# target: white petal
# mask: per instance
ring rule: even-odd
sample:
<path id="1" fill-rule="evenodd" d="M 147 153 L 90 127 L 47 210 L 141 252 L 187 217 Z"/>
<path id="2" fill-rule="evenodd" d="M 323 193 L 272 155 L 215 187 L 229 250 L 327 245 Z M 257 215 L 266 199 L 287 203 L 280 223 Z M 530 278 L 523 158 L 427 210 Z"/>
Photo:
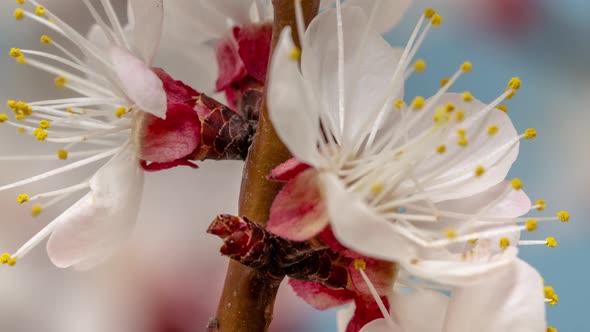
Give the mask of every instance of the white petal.
<path id="1" fill-rule="evenodd" d="M 510 218 L 514 218 L 528 213 L 531 207 L 531 201 L 523 190 L 514 190 L 509 181 L 502 181 L 502 182 L 480 193 L 470 197 L 439 202 L 437 205 L 438 209 L 473 215 L 490 204 L 490 202 L 498 202 L 481 214 L 488 216 Z M 508 194 L 504 194 L 507 190 Z"/>
<path id="2" fill-rule="evenodd" d="M 127 97 L 143 111 L 150 113 L 161 118 L 165 118 L 167 109 L 166 96 L 161 80 L 157 76 L 145 63 L 126 50 L 116 47 L 112 47 L 110 51 L 111 58 L 118 79 L 121 85 L 122 90 L 126 93 Z"/>
<path id="3" fill-rule="evenodd" d="M 168 39 L 172 38 L 183 42 L 178 44 L 179 48 L 188 43 L 201 43 L 213 39 L 218 39 L 229 30 L 228 17 L 211 6 L 212 0 L 174 0 L 166 2 L 165 6 L 164 35 L 164 39 Z"/>
<path id="4" fill-rule="evenodd" d="M 128 0 L 133 14 L 133 45 L 149 68 L 151 65 L 161 38 L 164 12 L 163 5 L 163 0 Z"/>
<path id="5" fill-rule="evenodd" d="M 344 45 L 344 61 L 345 131 L 345 136 L 351 138 L 359 132 L 361 126 L 370 113 L 375 114 L 383 105 L 385 100 L 394 93 L 390 87 L 390 82 L 398 62 L 398 53 L 377 33 L 372 29 L 366 30 L 367 24 L 367 17 L 361 9 L 356 7 L 347 7 L 342 9 Z M 305 34 L 302 58 L 302 73 L 316 94 L 316 98 L 321 104 L 323 112 L 331 116 L 338 123 L 339 119 L 338 48 L 336 17 L 336 10 L 330 10 L 321 14 L 313 20 Z"/>
<path id="6" fill-rule="evenodd" d="M 215 83 L 218 73 L 218 67 L 215 65 L 216 61 L 215 52 L 213 48 L 207 45 L 201 44 L 188 44 L 183 47 L 179 47 L 175 40 L 171 40 L 163 39 L 159 49 L 155 62 L 156 67 L 164 68 L 166 72 L 176 79 L 182 81 L 196 90 L 206 94 L 211 97 L 215 90 Z"/>
<path id="7" fill-rule="evenodd" d="M 439 202 L 435 206 L 441 211 L 465 214 L 464 218 L 455 218 L 441 217 L 436 223 L 412 222 L 412 224 L 420 230 L 425 238 L 439 238 L 448 229 L 453 229 L 460 235 L 466 235 L 472 233 L 485 231 L 498 226 L 502 227 L 516 226 L 510 220 L 528 213 L 531 207 L 530 199 L 523 190 L 515 191 L 507 180 L 481 193 L 469 197 Z M 431 213 L 430 207 L 425 203 L 419 203 L 416 208 L 408 208 L 406 213 L 415 214 Z M 502 237 L 510 237 L 519 233 L 510 234 L 503 234 L 498 237 L 489 238 L 488 240 L 498 240 Z M 456 243 L 461 251 L 465 248 L 465 243 Z M 489 218 L 505 218 L 501 220 L 495 220 Z M 518 241 L 518 237 L 510 239 L 512 240 Z"/>
<path id="8" fill-rule="evenodd" d="M 295 157 L 302 161 L 311 165 L 316 165 L 317 151 L 316 147 L 319 128 L 319 121 L 316 109 L 309 100 L 304 81 L 299 70 L 299 63 L 291 57 L 291 53 L 295 48 L 292 38 L 290 28 L 285 28 L 282 32 L 271 62 L 268 91 L 268 105 L 270 118 L 279 136 Z"/>
<path id="9" fill-rule="evenodd" d="M 424 259 L 417 262 L 413 261 L 402 261 L 401 264 L 408 272 L 414 276 L 433 281 L 439 283 L 453 285 L 464 285 L 478 282 L 491 273 L 506 268 L 516 257 L 517 249 L 513 247 L 509 247 L 501 253 L 491 258 L 486 249 L 481 252 L 465 253 L 469 259 L 464 259 L 463 254 L 450 255 L 436 259 Z M 494 246 L 498 247 L 498 242 L 496 241 Z M 469 257 L 469 255 L 473 255 L 478 257 Z M 443 250 L 443 247 L 437 250 Z"/>
<path id="10" fill-rule="evenodd" d="M 100 54 L 108 58 L 108 51 L 112 45 L 105 34 L 103 29 L 97 24 L 93 24 L 86 36 L 90 43 L 99 49 Z M 97 73 L 100 73 L 106 77 L 112 80 L 112 70 L 108 67 L 101 61 L 94 57 L 90 56 L 86 56 L 83 60 L 87 66 Z M 100 85 L 105 83 L 99 80 L 96 76 L 90 75 L 86 75 L 86 78 L 95 83 Z M 127 26 L 125 29 L 126 32 L 130 31 Z M 129 36 L 129 33 L 126 33 L 126 36 Z"/>
<path id="11" fill-rule="evenodd" d="M 251 23 L 250 16 L 250 10 L 252 6 L 253 0 L 216 0 L 214 1 L 208 0 L 207 4 L 212 8 L 216 9 L 220 13 L 229 18 L 237 25 L 243 25 Z"/>
<path id="12" fill-rule="evenodd" d="M 546 326 L 543 287 L 540 274 L 533 268 L 521 260 L 517 260 L 504 269 L 493 274 L 479 284 L 460 288 L 454 290 L 448 307 L 447 316 L 443 332 L 470 332 L 474 331 L 483 332 L 511 331 L 528 332 L 538 332 L 545 331 Z"/>
<path id="13" fill-rule="evenodd" d="M 133 11 L 133 7 L 131 1 L 128 1 L 127 4 L 127 26 L 134 27 L 135 25 L 135 17 Z"/>
<path id="14" fill-rule="evenodd" d="M 320 0 L 320 9 L 322 9 L 333 4 L 336 1 L 334 0 Z"/>
<path id="15" fill-rule="evenodd" d="M 363 9 L 367 16 L 369 18 L 376 3 L 375 15 L 371 23 L 372 27 L 377 31 L 381 33 L 389 32 L 401 19 L 412 2 L 409 0 L 348 0 L 345 6 L 357 6 Z"/>
<path id="16" fill-rule="evenodd" d="M 109 47 L 110 47 L 110 43 L 101 27 L 97 24 L 93 24 L 90 28 L 88 33 L 87 34 L 87 38 L 92 44 L 97 46 L 101 49 L 105 49 Z"/>
<path id="17" fill-rule="evenodd" d="M 402 329 L 401 331 L 410 332 L 431 332 L 440 331 L 444 322 L 447 306 L 450 298 L 436 291 L 426 290 L 417 290 L 410 293 L 396 292 L 391 299 L 391 313 L 394 320 L 398 322 Z"/>
<path id="18" fill-rule="evenodd" d="M 392 329 L 385 319 L 382 318 L 371 321 L 358 331 L 361 332 L 414 332 L 414 330 L 406 330 L 399 326 L 396 326 L 395 329 Z M 427 332 L 431 332 L 433 331 L 429 331 Z"/>
<path id="19" fill-rule="evenodd" d="M 461 162 L 450 165 L 446 171 L 435 178 L 423 184 L 427 191 L 454 187 L 454 189 L 438 196 L 434 195 L 430 198 L 437 201 L 470 196 L 494 186 L 504 180 L 518 154 L 519 142 L 511 150 L 504 149 L 517 139 L 518 135 L 509 117 L 503 112 L 497 109 L 492 110 L 490 115 L 486 122 L 478 121 L 477 125 L 465 128 L 466 124 L 483 109 L 486 105 L 475 99 L 470 102 L 462 101 L 462 94 L 446 93 L 435 106 L 444 105 L 450 102 L 454 104 L 457 110 L 463 110 L 465 115 L 463 122 L 454 124 L 449 130 L 446 140 L 440 143 L 446 143 L 447 151 L 439 157 L 435 155 L 419 164 L 416 170 L 416 175 L 421 175 L 435 163 L 439 162 L 443 158 L 453 157 Z M 416 127 L 409 133 L 411 137 L 431 128 L 432 124 L 432 116 L 424 116 Z M 458 137 L 456 134 L 457 130 L 467 128 L 468 146 L 462 147 L 457 144 Z M 469 181 L 465 180 L 473 177 L 474 170 L 479 166 L 485 166 L 485 174 L 479 178 Z M 486 131 L 491 124 L 497 126 L 499 130 L 497 134 L 489 136 Z M 409 116 L 418 116 L 419 112 L 410 112 Z"/>
<path id="20" fill-rule="evenodd" d="M 400 235 L 395 224 L 388 222 L 377 215 L 355 194 L 347 192 L 340 180 L 334 175 L 323 173 L 322 178 L 324 190 L 324 194 L 328 208 L 334 233 L 337 239 L 345 246 L 367 256 L 394 262 L 409 260 L 417 256 L 417 246 L 413 243 Z"/>
<path id="21" fill-rule="evenodd" d="M 346 308 L 338 310 L 337 313 L 337 320 L 338 332 L 346 332 L 347 327 L 354 314 L 355 310 L 355 306 L 354 302 L 346 306 Z"/>
<path id="22" fill-rule="evenodd" d="M 48 255 L 54 264 L 59 267 L 67 267 L 75 265 L 86 268 L 90 267 L 90 263 L 95 263 L 110 255 L 121 241 L 126 238 L 133 228 L 137 217 L 143 185 L 143 172 L 140 167 L 137 160 L 128 147 L 116 155 L 95 174 L 91 180 L 91 191 L 57 218 L 57 225 L 47 244 Z"/>

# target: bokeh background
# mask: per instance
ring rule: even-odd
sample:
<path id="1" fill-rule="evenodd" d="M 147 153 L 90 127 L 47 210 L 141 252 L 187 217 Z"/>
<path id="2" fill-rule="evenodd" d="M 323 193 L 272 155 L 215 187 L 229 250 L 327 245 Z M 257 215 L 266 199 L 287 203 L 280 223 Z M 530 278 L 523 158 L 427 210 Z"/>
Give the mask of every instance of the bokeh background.
<path id="1" fill-rule="evenodd" d="M 403 46 L 423 9 L 432 5 L 445 17 L 443 26 L 431 32 L 419 53 L 428 63 L 428 71 L 410 79 L 406 91 L 407 99 L 415 95 L 430 95 L 438 89 L 440 79 L 450 75 L 465 59 L 473 62 L 474 70 L 459 81 L 454 91 L 468 90 L 484 101 L 490 101 L 502 92 L 508 79 L 520 75 L 525 86 L 508 105 L 510 114 L 519 132 L 533 126 L 539 133 L 537 140 L 522 142 L 519 159 L 510 173 L 523 179 L 527 193 L 534 200 L 543 197 L 548 203 L 547 214 L 566 208 L 573 216 L 568 224 L 545 224 L 532 235 L 536 240 L 555 235 L 560 244 L 557 248 L 524 247 L 520 255 L 535 266 L 560 295 L 560 303 L 547 309 L 549 323 L 563 331 L 590 331 L 588 315 L 590 252 L 590 187 L 590 85 L 589 0 L 467 0 L 429 1 L 416 1 L 400 25 L 386 36 L 393 45 Z M 205 234 L 208 223 L 220 212 L 236 213 L 242 164 L 238 162 L 205 163 L 196 171 L 182 168 L 148 175 L 137 230 L 128 245 L 106 264 L 97 269 L 82 273 L 53 267 L 41 245 L 12 269 L 0 268 L 0 331 L 7 332 L 100 332 L 201 331 L 217 305 L 227 261 L 218 254 L 219 241 Z M 35 100 L 57 96 L 52 77 L 15 63 L 7 54 L 10 47 L 39 48 L 38 37 L 46 32 L 31 21 L 15 22 L 12 16 L 14 2 L 4 0 L 0 5 L 0 48 L 6 55 L 0 59 L 0 100 L 11 99 Z M 28 208 L 17 206 L 14 198 L 19 191 L 0 192 L 0 251 L 15 250 L 62 210 L 57 206 L 34 220 Z M 287 287 L 282 287 L 272 331 L 336 331 L 335 311 L 317 312 L 302 303 Z M 0 150 L 2 155 L 38 153 L 45 150 L 29 136 L 19 136 L 11 127 L 0 127 Z M 90 17 L 79 0 L 49 0 L 43 2 L 69 22 L 83 30 L 89 27 Z M 52 161 L 0 162 L 0 184 L 45 170 Z M 32 193 L 54 186 L 60 178 L 27 187 Z M 73 172 L 68 180 L 80 179 L 87 173 Z M 124 0 L 115 2 L 124 18 Z"/>

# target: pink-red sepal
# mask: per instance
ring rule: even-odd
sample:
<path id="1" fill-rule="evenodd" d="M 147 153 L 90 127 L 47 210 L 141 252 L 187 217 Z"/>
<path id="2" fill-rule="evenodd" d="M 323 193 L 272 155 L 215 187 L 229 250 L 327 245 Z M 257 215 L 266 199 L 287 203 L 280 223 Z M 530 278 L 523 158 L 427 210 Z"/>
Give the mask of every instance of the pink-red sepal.
<path id="1" fill-rule="evenodd" d="M 354 301 L 355 303 L 355 310 L 354 314 L 347 327 L 346 332 L 357 332 L 361 330 L 364 326 L 374 320 L 379 319 L 384 317 L 374 299 L 367 299 L 360 297 L 355 297 Z M 389 302 L 387 297 L 381 297 L 381 299 L 385 305 L 386 308 L 389 312 Z"/>
<path id="2" fill-rule="evenodd" d="M 293 241 L 303 241 L 308 240 L 316 236 L 328 224 L 329 220 L 325 204 L 320 191 L 319 175 L 316 170 L 311 168 L 302 172 L 286 184 L 276 197 L 271 207 L 269 220 L 267 225 L 267 229 L 274 234 Z"/>
<path id="3" fill-rule="evenodd" d="M 217 45 L 216 54 L 219 70 L 219 74 L 216 84 L 216 90 L 225 92 L 229 107 L 235 110 L 241 109 L 242 99 L 246 97 L 250 91 L 261 91 L 265 83 L 270 51 L 270 46 L 272 35 L 272 28 L 271 24 L 250 24 L 242 27 L 235 27 L 220 39 Z"/>
<path id="4" fill-rule="evenodd" d="M 268 177 L 268 180 L 285 182 L 294 179 L 298 175 L 312 166 L 302 162 L 295 158 L 292 158 L 279 165 L 273 169 Z"/>
<path id="5" fill-rule="evenodd" d="M 316 282 L 312 282 L 289 279 L 288 283 L 297 295 L 310 305 L 319 310 L 324 310 L 340 306 L 350 302 L 354 297 L 354 292 L 344 288 L 340 289 L 331 289 Z"/>
<path id="6" fill-rule="evenodd" d="M 173 168 L 179 166 L 187 166 L 195 169 L 199 166 L 189 160 L 183 159 L 179 159 L 174 161 L 166 163 L 148 162 L 144 160 L 140 160 L 140 165 L 144 171 L 150 172 L 154 172 L 168 169 Z"/>

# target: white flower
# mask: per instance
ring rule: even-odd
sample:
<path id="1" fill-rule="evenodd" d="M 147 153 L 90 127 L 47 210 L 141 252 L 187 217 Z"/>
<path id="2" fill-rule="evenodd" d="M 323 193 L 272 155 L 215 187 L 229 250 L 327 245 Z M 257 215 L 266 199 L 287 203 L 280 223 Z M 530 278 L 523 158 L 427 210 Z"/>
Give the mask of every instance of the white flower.
<path id="1" fill-rule="evenodd" d="M 175 0 L 166 4 L 166 21 L 163 36 L 175 38 L 183 43 L 202 43 L 221 38 L 232 26 L 243 26 L 272 20 L 273 16 L 272 4 L 270 0 L 218 0 L 214 1 L 206 0 Z M 389 31 L 401 18 L 409 6 L 411 0 L 347 0 L 344 5 L 362 8 L 368 16 L 374 10 L 374 19 L 372 23 L 375 29 L 382 33 Z M 323 9 L 327 9 L 333 4 L 335 0 L 322 0 L 319 6 Z"/>
<path id="2" fill-rule="evenodd" d="M 190 83 L 195 88 L 208 94 L 214 91 L 215 81 L 218 77 L 218 67 L 210 65 L 219 59 L 219 53 L 216 60 L 215 47 L 216 43 L 231 34 L 232 28 L 237 27 L 243 28 L 255 25 L 272 23 L 273 13 L 271 0 L 174 0 L 166 3 L 162 43 L 157 61 L 164 61 L 167 69 L 172 75 Z M 345 5 L 361 6 L 369 14 L 372 9 L 371 3 L 378 3 L 375 13 L 374 26 L 379 32 L 384 33 L 390 30 L 401 18 L 410 4 L 410 0 L 348 0 Z M 325 9 L 333 4 L 333 0 L 322 1 L 320 7 Z"/>
<path id="3" fill-rule="evenodd" d="M 377 32 L 382 33 L 388 32 L 390 30 L 399 22 L 406 12 L 412 1 L 410 0 L 346 0 L 340 2 L 343 2 L 345 6 L 352 6 L 360 8 L 364 11 L 367 17 L 374 16 L 370 21 L 371 25 Z M 320 0 L 320 8 L 327 8 L 335 2 L 335 0 Z"/>
<path id="4" fill-rule="evenodd" d="M 72 91 L 76 97 L 32 102 L 8 101 L 15 114 L 16 121 L 9 120 L 8 115 L 2 115 L 2 123 L 17 127 L 22 133 L 31 133 L 49 149 L 58 152 L 54 159 L 82 159 L 38 175 L 2 186 L 0 190 L 8 190 L 56 176 L 87 166 L 110 157 L 110 160 L 84 182 L 49 192 L 33 195 L 21 194 L 18 198 L 19 203 L 36 202 L 32 209 L 35 216 L 45 208 L 84 190 L 89 192 L 45 227 L 15 253 L 2 255 L 0 262 L 12 265 L 49 236 L 47 247 L 49 256 L 56 266 L 87 268 L 105 259 L 130 232 L 136 220 L 143 186 L 143 175 L 136 152 L 139 148 L 129 139 L 139 112 L 148 112 L 162 119 L 166 116 L 167 100 L 162 81 L 150 68 L 159 42 L 163 13 L 161 0 L 130 0 L 131 8 L 134 14 L 134 28 L 129 39 L 109 1 L 101 1 L 108 20 L 107 22 L 88 1 L 84 1 L 109 43 L 105 46 L 93 43 L 36 1 L 27 0 L 35 8 L 32 12 L 19 8 L 13 13 L 16 18 L 38 22 L 73 46 L 60 44 L 45 34 L 41 39 L 42 43 L 57 49 L 57 54 L 13 48 L 10 53 L 20 63 L 27 64 L 57 76 L 55 82 L 58 87 Z M 52 156 L 32 156 L 0 157 L 0 160 L 47 160 Z M 75 53 L 83 53 L 84 59 L 79 58 Z"/>
<path id="5" fill-rule="evenodd" d="M 422 60 L 413 61 L 414 56 L 430 29 L 441 24 L 443 18 L 432 9 L 425 10 L 403 53 L 391 48 L 372 27 L 363 10 L 352 6 L 340 8 L 338 1 L 336 10 L 326 11 L 314 19 L 302 38 L 302 52 L 295 48 L 289 28 L 283 31 L 271 65 L 268 97 L 270 117 L 280 137 L 296 158 L 312 166 L 319 174 L 318 181 L 307 180 L 308 186 L 318 183 L 329 214 L 329 219 L 335 235 L 342 244 L 367 256 L 398 263 L 414 275 L 447 284 L 461 284 L 475 281 L 492 270 L 501 268 L 515 259 L 520 230 L 535 230 L 538 221 L 557 220 L 568 221 L 567 212 L 561 212 L 555 217 L 529 219 L 519 217 L 534 208 L 544 208 L 544 203 L 532 206 L 518 179 L 503 181 L 518 154 L 519 140 L 535 138 L 534 128 L 518 134 L 500 103 L 512 97 L 520 87 L 520 80 L 514 77 L 497 99 L 486 105 L 468 93 L 447 93 L 460 76 L 471 70 L 471 63 L 464 62 L 433 97 L 426 99 L 417 96 L 410 104 L 403 103 L 405 78 L 426 68 Z M 519 243 L 553 245 L 550 240 Z M 301 65 L 296 61 L 300 53 Z"/>
<path id="6" fill-rule="evenodd" d="M 473 331 L 484 332 L 507 331 L 538 332 L 545 331 L 546 326 L 542 279 L 537 271 L 521 260 L 515 260 L 504 269 L 495 272 L 473 285 L 454 288 L 450 296 L 445 295 L 440 291 L 425 288 L 408 291 L 397 290 L 392 296 L 390 302 L 391 307 L 390 314 L 386 313 L 386 318 L 374 320 L 362 328 L 359 332 L 469 332 Z M 339 311 L 338 316 L 339 331 L 345 331 L 346 325 L 352 314 L 353 307 Z"/>

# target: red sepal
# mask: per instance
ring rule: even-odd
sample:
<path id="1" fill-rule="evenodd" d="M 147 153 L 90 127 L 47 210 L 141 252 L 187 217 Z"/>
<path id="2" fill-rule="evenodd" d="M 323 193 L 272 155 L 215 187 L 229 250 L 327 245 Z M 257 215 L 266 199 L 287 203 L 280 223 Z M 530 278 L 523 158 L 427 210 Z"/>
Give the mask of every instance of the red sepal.
<path id="1" fill-rule="evenodd" d="M 195 169 L 199 166 L 186 159 L 179 159 L 170 162 L 162 163 L 153 162 L 149 163 L 147 161 L 143 160 L 140 161 L 140 165 L 144 171 L 151 172 L 159 171 L 168 169 L 173 168 L 179 166 L 187 166 Z"/>

